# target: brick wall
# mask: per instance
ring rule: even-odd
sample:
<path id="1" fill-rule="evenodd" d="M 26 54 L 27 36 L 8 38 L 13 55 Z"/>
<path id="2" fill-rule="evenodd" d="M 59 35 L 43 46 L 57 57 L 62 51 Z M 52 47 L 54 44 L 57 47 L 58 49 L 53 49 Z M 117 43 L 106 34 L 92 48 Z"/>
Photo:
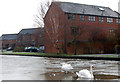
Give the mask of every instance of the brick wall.
<path id="1" fill-rule="evenodd" d="M 56 5 L 54 2 L 50 7 L 50 9 L 48 11 L 44 20 L 45 24 L 45 52 L 48 53 L 57 53 L 57 48 L 61 48 L 60 47 L 63 42 L 64 45 L 64 41 L 63 41 L 65 37 L 65 33 L 64 30 L 65 32 L 64 26 L 65 28 L 65 19 L 64 21 L 65 16 L 61 9 L 57 6 Z M 54 19 L 56 22 L 53 23 Z M 57 42 L 57 41 L 59 41 L 58 45 Z M 61 43 L 60 41 L 61 39 Z"/>
<path id="2" fill-rule="evenodd" d="M 71 33 L 71 27 L 76 27 L 80 29 L 81 34 L 76 35 L 77 38 L 76 39 L 80 41 L 84 42 L 84 44 L 80 43 L 82 44 L 76 45 L 78 46 L 77 48 L 78 54 L 81 53 L 89 53 L 90 50 L 92 50 L 87 48 L 91 45 L 87 43 L 89 42 L 85 42 L 85 41 L 89 41 L 90 37 L 91 39 L 90 33 L 92 32 L 99 31 L 104 35 L 102 36 L 106 37 L 110 36 L 110 30 L 113 29 L 113 30 L 117 28 L 118 28 L 118 24 L 116 24 L 116 18 L 113 18 L 113 23 L 107 23 L 107 17 L 104 17 L 104 21 L 103 23 L 99 22 L 99 16 L 95 16 L 95 22 L 91 22 L 87 20 L 89 19 L 88 16 L 90 15 L 85 15 L 85 20 L 82 22 L 79 17 L 81 15 L 75 14 L 75 20 L 68 20 L 68 14 L 70 13 L 65 13 L 54 3 L 53 2 L 49 9 L 44 20 L 45 24 L 45 41 L 46 39 L 45 46 L 45 52 L 48 53 L 56 53 L 58 52 L 57 48 L 58 46 L 59 48 L 60 53 L 64 53 L 63 52 L 62 46 L 64 46 L 65 53 L 66 52 L 70 54 L 73 54 L 74 52 L 74 46 L 73 44 L 69 45 L 69 47 L 67 46 L 70 41 L 71 43 L 74 39 L 74 35 L 72 34 Z M 92 53 L 102 53 L 103 49 L 104 50 L 102 45 L 105 45 L 102 43 L 92 43 L 92 48 L 94 48 L 94 52 Z M 53 32 L 54 29 L 55 31 L 55 29 L 57 25 L 58 24 L 54 24 L 51 18 L 52 16 L 54 20 L 59 22 L 59 28 L 57 29 L 57 33 Z M 58 17 L 55 17 L 53 16 L 57 16 L 58 14 Z M 55 42 L 58 40 L 58 43 Z M 56 45 L 57 43 L 57 46 Z"/>
<path id="3" fill-rule="evenodd" d="M 32 46 L 41 47 L 39 46 L 44 45 L 43 41 L 44 43 L 44 30 L 40 28 L 37 28 L 36 32 L 32 34 L 31 33 L 21 34 L 19 32 L 18 36 L 17 41 L 18 39 L 17 45 L 20 46 L 27 47 L 28 46 Z M 35 29 L 36 29 L 36 28 L 35 27 Z"/>
<path id="4" fill-rule="evenodd" d="M 12 47 L 12 45 L 17 43 L 17 40 L 4 40 L 3 39 L 2 44 L 3 49 L 5 49 L 9 47 Z M 7 45 L 8 45 L 8 46 L 7 47 Z"/>

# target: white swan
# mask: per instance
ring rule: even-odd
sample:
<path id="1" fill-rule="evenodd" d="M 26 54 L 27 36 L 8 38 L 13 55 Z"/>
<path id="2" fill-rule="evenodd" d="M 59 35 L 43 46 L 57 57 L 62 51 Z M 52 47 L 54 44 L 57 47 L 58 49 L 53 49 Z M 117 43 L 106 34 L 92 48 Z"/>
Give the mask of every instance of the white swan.
<path id="1" fill-rule="evenodd" d="M 61 69 L 66 73 L 70 72 L 73 68 L 71 65 L 72 64 L 62 63 L 62 65 Z"/>
<path id="2" fill-rule="evenodd" d="M 90 71 L 89 71 L 86 69 L 81 70 L 78 72 L 76 72 L 77 76 L 81 78 L 94 79 L 93 73 L 92 70 L 93 69 L 95 68 L 91 65 L 90 67 Z"/>

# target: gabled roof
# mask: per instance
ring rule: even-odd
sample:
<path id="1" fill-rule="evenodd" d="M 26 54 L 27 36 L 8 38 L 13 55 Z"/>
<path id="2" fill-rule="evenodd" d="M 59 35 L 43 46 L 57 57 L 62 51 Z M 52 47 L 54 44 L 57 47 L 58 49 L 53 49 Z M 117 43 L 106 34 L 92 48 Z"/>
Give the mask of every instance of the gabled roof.
<path id="1" fill-rule="evenodd" d="M 37 30 L 38 29 L 40 28 L 29 28 L 27 29 L 23 29 L 18 33 L 21 34 L 34 34 Z"/>
<path id="2" fill-rule="evenodd" d="M 2 40 L 16 40 L 17 39 L 17 35 L 19 34 L 3 34 L 1 37 Z"/>
<path id="3" fill-rule="evenodd" d="M 118 14 L 118 15 L 120 19 L 120 13 L 116 11 L 114 11 Z"/>
<path id="4" fill-rule="evenodd" d="M 98 6 L 92 5 L 80 4 L 76 3 L 64 2 L 53 2 L 55 3 L 61 8 L 63 12 L 68 13 L 80 14 L 93 15 L 101 16 L 114 17 L 118 17 L 118 13 L 117 15 L 113 10 L 108 7 Z"/>

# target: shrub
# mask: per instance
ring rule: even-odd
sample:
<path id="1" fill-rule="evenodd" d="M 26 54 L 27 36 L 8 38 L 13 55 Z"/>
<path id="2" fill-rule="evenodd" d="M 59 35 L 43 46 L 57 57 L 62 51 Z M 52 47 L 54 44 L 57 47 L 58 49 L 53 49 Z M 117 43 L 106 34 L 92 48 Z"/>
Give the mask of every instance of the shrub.
<path id="1" fill-rule="evenodd" d="M 15 47 L 13 51 L 14 52 L 23 52 L 24 51 L 24 47 Z"/>
<path id="2" fill-rule="evenodd" d="M 115 45 L 115 47 L 116 53 L 120 53 L 120 45 Z"/>
<path id="3" fill-rule="evenodd" d="M 71 47 L 70 46 L 72 43 L 73 42 L 68 42 L 67 45 L 67 47 Z"/>
<path id="4" fill-rule="evenodd" d="M 120 49 L 120 45 L 115 45 L 115 49 L 118 49 L 116 48 Z"/>

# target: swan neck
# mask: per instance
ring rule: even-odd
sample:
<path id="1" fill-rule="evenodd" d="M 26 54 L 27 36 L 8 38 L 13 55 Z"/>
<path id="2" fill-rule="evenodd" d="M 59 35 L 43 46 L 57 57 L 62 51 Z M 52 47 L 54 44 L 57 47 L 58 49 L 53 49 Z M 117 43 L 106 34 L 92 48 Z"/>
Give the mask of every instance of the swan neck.
<path id="1" fill-rule="evenodd" d="M 91 76 L 93 73 L 92 66 L 91 68 L 90 66 L 90 70 Z"/>

